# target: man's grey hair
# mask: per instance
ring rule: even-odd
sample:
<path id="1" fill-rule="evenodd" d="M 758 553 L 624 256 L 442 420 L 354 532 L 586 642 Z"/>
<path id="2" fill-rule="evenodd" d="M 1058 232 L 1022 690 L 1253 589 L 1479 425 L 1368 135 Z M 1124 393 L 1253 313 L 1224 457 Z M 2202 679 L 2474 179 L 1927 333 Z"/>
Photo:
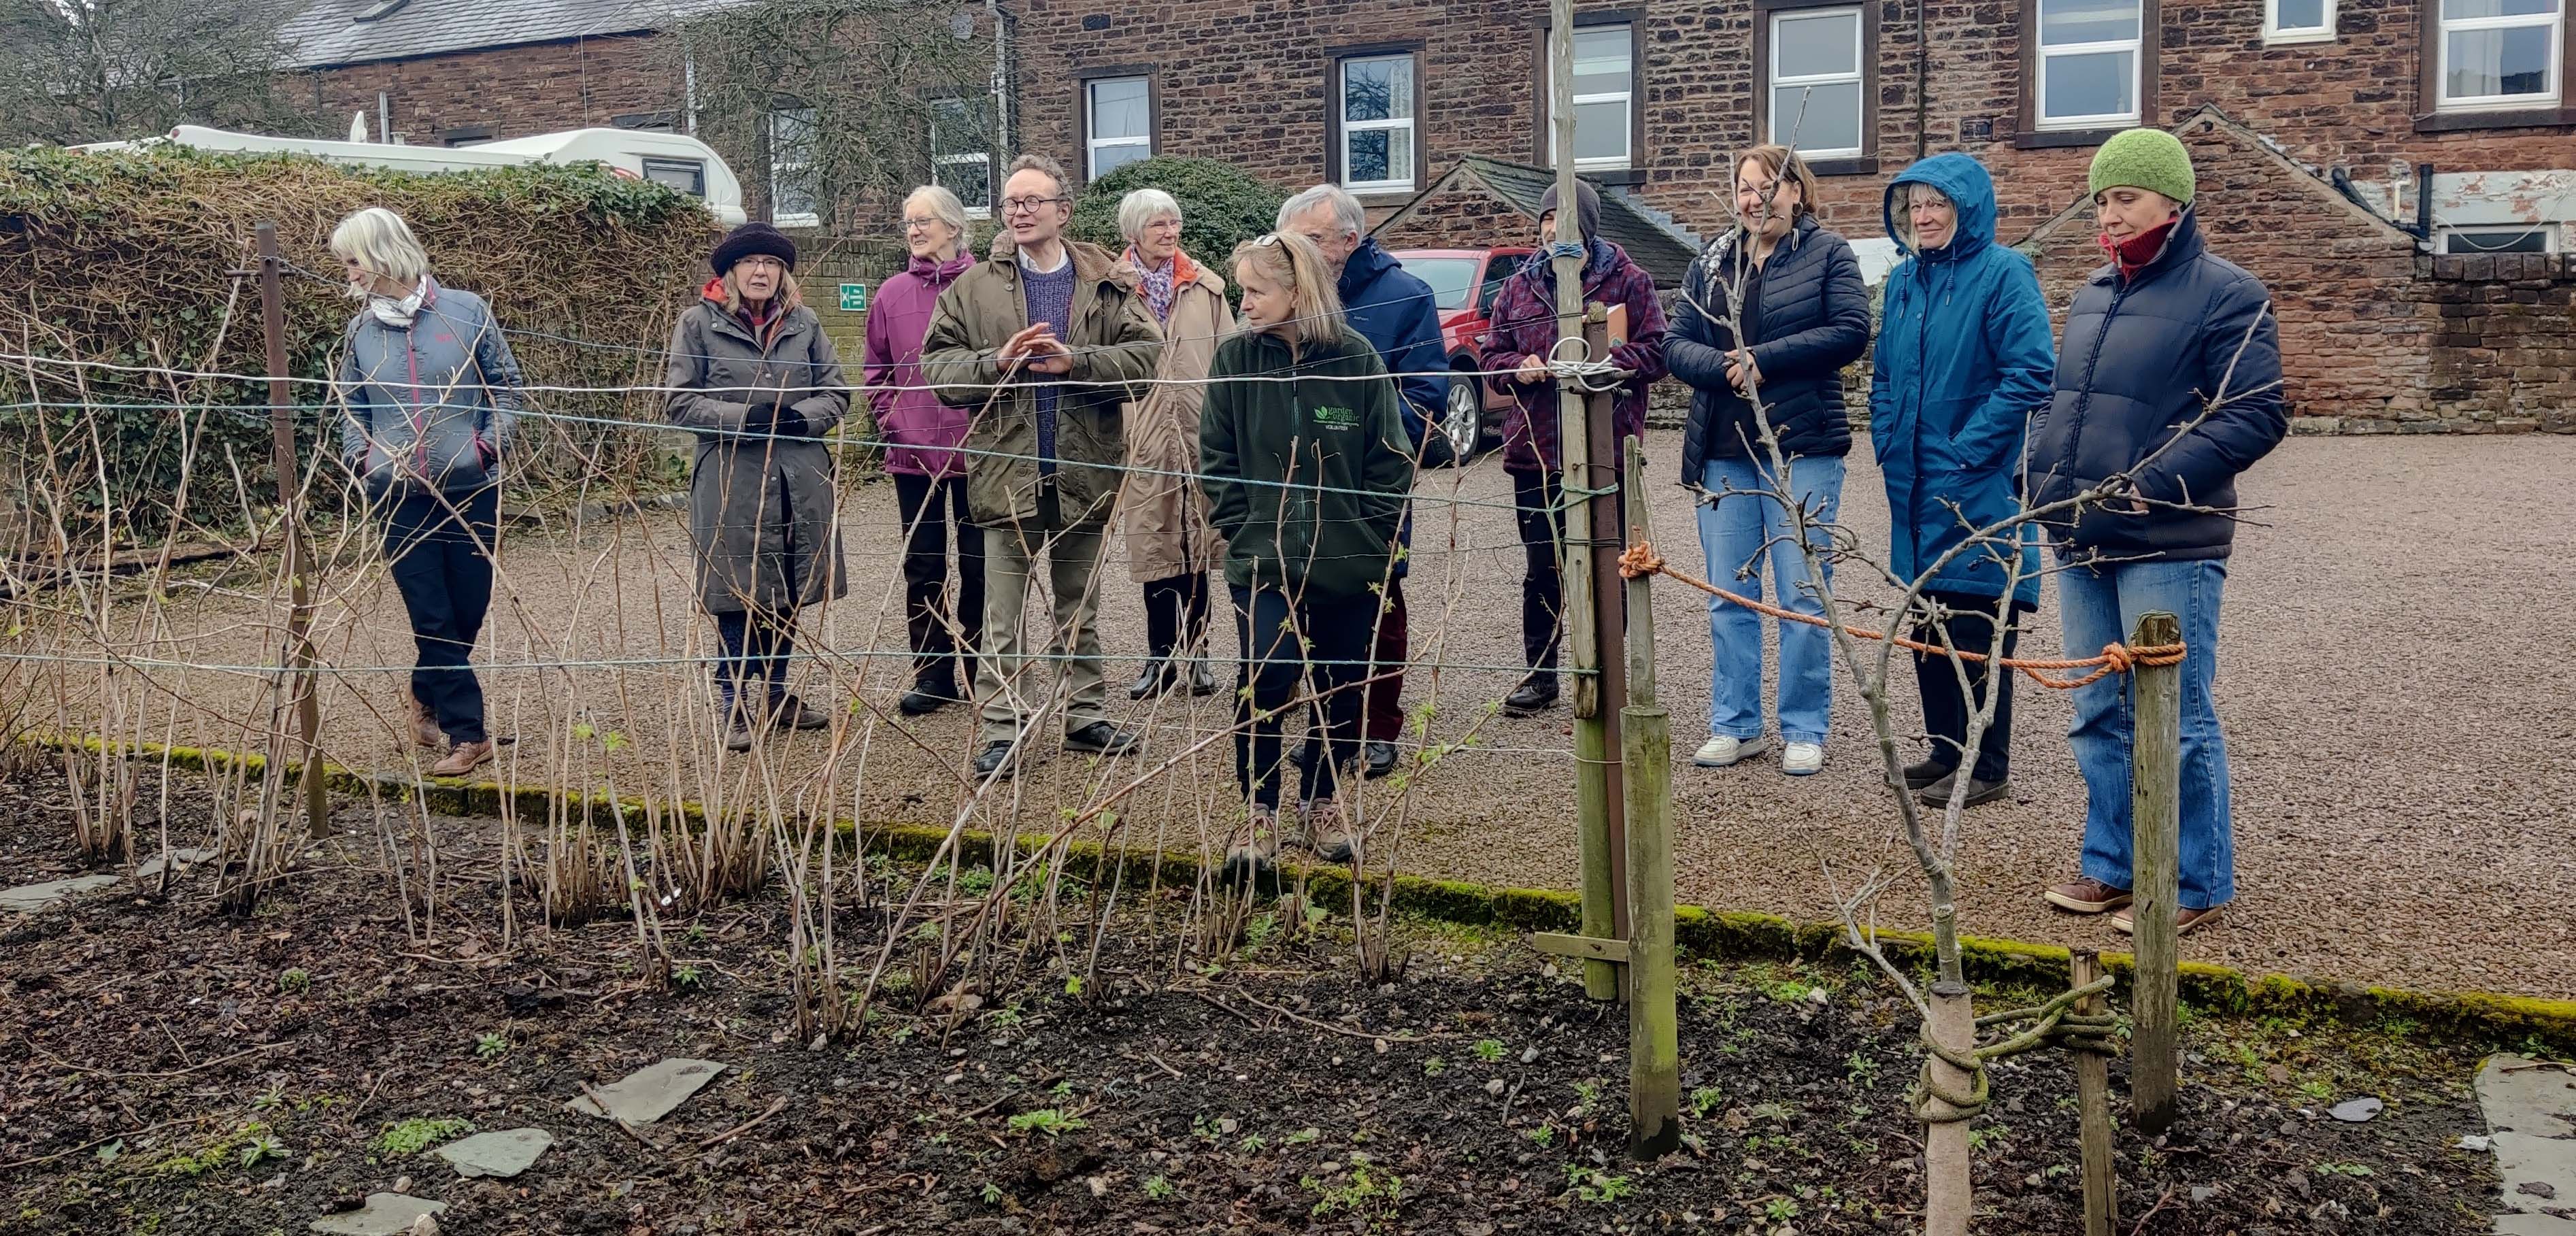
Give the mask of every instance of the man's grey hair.
<path id="1" fill-rule="evenodd" d="M 1005 168 L 1003 174 L 1005 181 L 1010 176 L 1024 170 L 1035 170 L 1048 176 L 1055 182 L 1057 194 L 1063 194 L 1068 186 L 1067 174 L 1061 163 L 1045 154 L 1025 153 L 1014 158 Z"/>
<path id="2" fill-rule="evenodd" d="M 1336 226 L 1341 232 L 1357 238 L 1368 232 L 1365 211 L 1357 199 L 1340 186 L 1327 183 L 1313 186 L 1289 198 L 1279 210 L 1275 225 L 1278 230 L 1285 231 L 1290 227 L 1290 220 L 1319 206 L 1329 206 Z"/>
<path id="3" fill-rule="evenodd" d="M 1156 188 L 1142 188 L 1130 192 L 1122 198 L 1116 217 L 1121 236 L 1132 244 L 1138 241 L 1145 228 L 1163 218 L 1182 219 L 1182 211 L 1177 201 L 1166 191 Z"/>

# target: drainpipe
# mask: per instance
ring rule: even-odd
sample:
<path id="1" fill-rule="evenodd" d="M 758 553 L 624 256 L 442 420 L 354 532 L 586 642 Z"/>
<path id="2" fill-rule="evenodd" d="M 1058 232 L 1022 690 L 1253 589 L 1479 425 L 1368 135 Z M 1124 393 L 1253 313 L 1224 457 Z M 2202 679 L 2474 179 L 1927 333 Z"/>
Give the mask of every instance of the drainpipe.
<path id="1" fill-rule="evenodd" d="M 694 137 L 698 131 L 699 103 L 697 77 L 693 50 L 684 43 L 683 58 L 684 84 L 684 105 L 683 132 Z"/>
<path id="2" fill-rule="evenodd" d="M 1915 147 L 1915 158 L 1918 162 L 1926 156 L 1928 149 L 1927 117 L 1928 101 L 1926 95 L 1928 76 L 1929 35 L 1924 0 L 1914 0 L 1914 14 L 1917 30 L 1917 41 L 1914 130 L 1916 134 Z"/>
<path id="3" fill-rule="evenodd" d="M 378 140 L 391 145 L 395 140 L 390 119 L 390 101 L 389 92 L 380 90 L 378 101 Z"/>
<path id="4" fill-rule="evenodd" d="M 995 58 L 992 76 L 992 90 L 996 103 L 995 151 L 1015 149 L 1010 139 L 1011 125 L 1011 109 L 1007 18 L 997 0 L 985 0 L 985 9 L 992 22 Z"/>
<path id="5" fill-rule="evenodd" d="M 2415 234 L 2429 245 L 2433 242 L 2434 232 L 2432 215 L 2434 166 L 2429 162 L 2417 164 L 2416 175 L 2417 202 Z"/>

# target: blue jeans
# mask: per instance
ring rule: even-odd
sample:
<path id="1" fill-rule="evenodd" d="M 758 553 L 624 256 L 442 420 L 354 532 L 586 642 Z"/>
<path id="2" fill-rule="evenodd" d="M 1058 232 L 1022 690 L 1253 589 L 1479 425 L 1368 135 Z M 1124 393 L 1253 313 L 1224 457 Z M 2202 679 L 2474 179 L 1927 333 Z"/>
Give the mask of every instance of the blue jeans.
<path id="1" fill-rule="evenodd" d="M 785 699 L 787 670 L 794 652 L 795 612 L 739 611 L 714 615 L 721 645 L 715 675 L 723 707 L 730 715 L 739 703 L 745 712 L 757 712 L 764 707 L 761 697 L 765 692 L 766 707 L 774 709 Z"/>
<path id="2" fill-rule="evenodd" d="M 1810 580 L 1788 510 L 1773 496 L 1769 465 L 1748 459 L 1708 459 L 1701 480 L 1710 491 L 1729 495 L 1699 506 L 1696 518 L 1711 583 L 1756 600 L 1764 599 L 1760 557 L 1768 557 L 1776 604 L 1798 613 L 1822 615 L 1819 590 Z M 1709 734 L 1749 741 L 1765 732 L 1760 701 L 1765 655 L 1760 615 L 1712 596 L 1708 602 L 1713 649 Z M 1784 741 L 1823 744 L 1829 725 L 1832 634 L 1822 627 L 1780 623 L 1779 728 Z M 1807 456 L 1789 460 L 1788 490 L 1813 521 L 1826 524 L 1836 520 L 1846 464 L 1842 457 Z M 1828 538 L 1820 527 L 1810 529 L 1810 543 L 1823 550 Z M 1823 588 L 1831 587 L 1831 566 L 1826 562 Z"/>
<path id="3" fill-rule="evenodd" d="M 2113 642 L 2127 642 L 2143 613 L 2160 610 L 2176 614 L 2188 652 L 2181 666 L 2180 722 L 2179 905 L 2188 910 L 2224 905 L 2233 899 L 2233 857 L 2227 758 L 2212 695 L 2225 560 L 2128 562 L 2073 568 L 2057 576 L 2067 655 L 2086 656 Z M 2075 714 L 2068 739 L 2089 791 L 2081 874 L 2119 889 L 2133 888 L 2132 742 L 2133 726 L 2132 675 L 2110 675 L 2074 691 Z"/>

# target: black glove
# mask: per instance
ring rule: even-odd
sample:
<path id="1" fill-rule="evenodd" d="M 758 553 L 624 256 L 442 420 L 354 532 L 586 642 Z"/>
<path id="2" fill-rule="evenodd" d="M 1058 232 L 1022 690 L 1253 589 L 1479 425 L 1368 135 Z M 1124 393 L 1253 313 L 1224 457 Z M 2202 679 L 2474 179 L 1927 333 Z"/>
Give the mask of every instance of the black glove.
<path id="1" fill-rule="evenodd" d="M 756 401 L 748 406 L 743 427 L 746 435 L 764 437 L 777 432 L 779 410 L 777 402 L 773 399 L 766 401 Z"/>

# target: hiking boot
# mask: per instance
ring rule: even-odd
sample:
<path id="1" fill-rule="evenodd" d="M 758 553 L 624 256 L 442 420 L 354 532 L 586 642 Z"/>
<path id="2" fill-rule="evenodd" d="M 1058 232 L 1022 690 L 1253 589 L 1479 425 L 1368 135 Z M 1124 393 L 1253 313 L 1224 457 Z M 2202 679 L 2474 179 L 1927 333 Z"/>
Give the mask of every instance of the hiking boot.
<path id="1" fill-rule="evenodd" d="M 445 778 L 465 776 L 494 756 L 495 744 L 488 739 L 457 742 L 448 753 L 428 770 L 430 776 Z"/>
<path id="2" fill-rule="evenodd" d="M 1122 756 L 1136 751 L 1142 747 L 1143 739 L 1131 731 L 1122 731 L 1105 720 L 1090 723 L 1068 733 L 1063 743 L 1066 751 L 1094 753 L 1107 756 Z"/>
<path id="3" fill-rule="evenodd" d="M 411 741 L 417 746 L 432 749 L 446 748 L 450 741 L 438 724 L 433 710 L 416 696 L 406 692 Z"/>
<path id="4" fill-rule="evenodd" d="M 995 741 L 987 744 L 976 756 L 972 766 L 976 779 L 1009 780 L 1016 774 L 1016 744 L 1009 741 Z"/>
<path id="5" fill-rule="evenodd" d="M 1363 746 L 1363 758 L 1364 776 L 1368 779 L 1379 779 L 1394 772 L 1398 756 L 1394 744 L 1390 742 L 1370 741 Z"/>
<path id="6" fill-rule="evenodd" d="M 1319 860 L 1336 863 L 1348 863 L 1357 860 L 1358 838 L 1349 829 L 1338 800 L 1333 798 L 1308 800 L 1301 809 L 1303 828 L 1309 847 Z"/>
<path id="7" fill-rule="evenodd" d="M 1191 696 L 1204 697 L 1214 694 L 1220 688 L 1211 658 L 1201 657 L 1192 660 L 1188 673 Z"/>
<path id="8" fill-rule="evenodd" d="M 1145 661 L 1128 691 L 1131 700 L 1142 700 L 1151 696 L 1157 696 L 1169 690 L 1178 679 L 1179 666 L 1170 659 L 1158 657 Z"/>
<path id="9" fill-rule="evenodd" d="M 1534 716 L 1555 705 L 1559 699 L 1559 689 L 1553 672 L 1529 676 L 1503 701 L 1502 710 L 1507 715 L 1517 717 Z"/>
<path id="10" fill-rule="evenodd" d="M 1697 749 L 1691 759 L 1695 766 L 1714 768 L 1729 767 L 1745 759 L 1761 755 L 1769 748 L 1768 736 L 1760 735 L 1745 739 L 1720 735 L 1711 737 Z"/>
<path id="11" fill-rule="evenodd" d="M 1224 861 L 1222 878 L 1229 883 L 1244 883 L 1272 869 L 1278 850 L 1276 808 L 1253 803 Z"/>
<path id="12" fill-rule="evenodd" d="M 828 712 L 807 705 L 793 695 L 784 695 L 772 704 L 769 724 L 773 730 L 816 730 L 830 727 L 831 718 Z"/>
<path id="13" fill-rule="evenodd" d="M 1975 807 L 2007 796 L 2011 790 L 2009 779 L 1991 781 L 1975 778 L 1972 773 L 1969 780 L 1964 806 Z M 1957 776 L 1955 771 L 1920 789 L 1919 800 L 1925 806 L 1947 809 L 1954 792 Z"/>
<path id="14" fill-rule="evenodd" d="M 917 679 L 915 685 L 902 696 L 898 703 L 899 712 L 907 716 L 920 716 L 935 712 L 950 703 L 962 701 L 953 680 L 946 677 L 925 677 Z"/>
<path id="15" fill-rule="evenodd" d="M 2050 886 L 2044 891 L 2044 899 L 2051 905 L 2080 914 L 2096 914 L 2111 911 L 2130 904 L 2134 898 L 2130 890 L 2115 888 L 2087 876 L 2079 876 L 2070 881 Z"/>
<path id="16" fill-rule="evenodd" d="M 1821 744 L 1791 741 L 1784 744 L 1781 767 L 1785 776 L 1809 776 L 1821 771 L 1824 763 L 1824 749 Z"/>
<path id="17" fill-rule="evenodd" d="M 757 728 L 752 718 L 740 707 L 726 708 L 720 727 L 720 736 L 725 750 L 733 752 L 747 752 L 753 748 Z"/>
<path id="18" fill-rule="evenodd" d="M 1955 766 L 1936 759 L 1928 759 L 1907 766 L 1901 771 L 1905 786 L 1910 791 L 1919 791 L 1945 780 L 1953 773 Z"/>
<path id="19" fill-rule="evenodd" d="M 2179 908 L 2176 915 L 2176 936 L 2188 934 L 2200 925 L 2221 919 L 2224 907 L 2214 906 L 2199 909 Z M 2112 914 L 2110 921 L 2112 928 L 2124 934 L 2135 934 L 2135 909 L 2133 905 L 2121 909 Z"/>

